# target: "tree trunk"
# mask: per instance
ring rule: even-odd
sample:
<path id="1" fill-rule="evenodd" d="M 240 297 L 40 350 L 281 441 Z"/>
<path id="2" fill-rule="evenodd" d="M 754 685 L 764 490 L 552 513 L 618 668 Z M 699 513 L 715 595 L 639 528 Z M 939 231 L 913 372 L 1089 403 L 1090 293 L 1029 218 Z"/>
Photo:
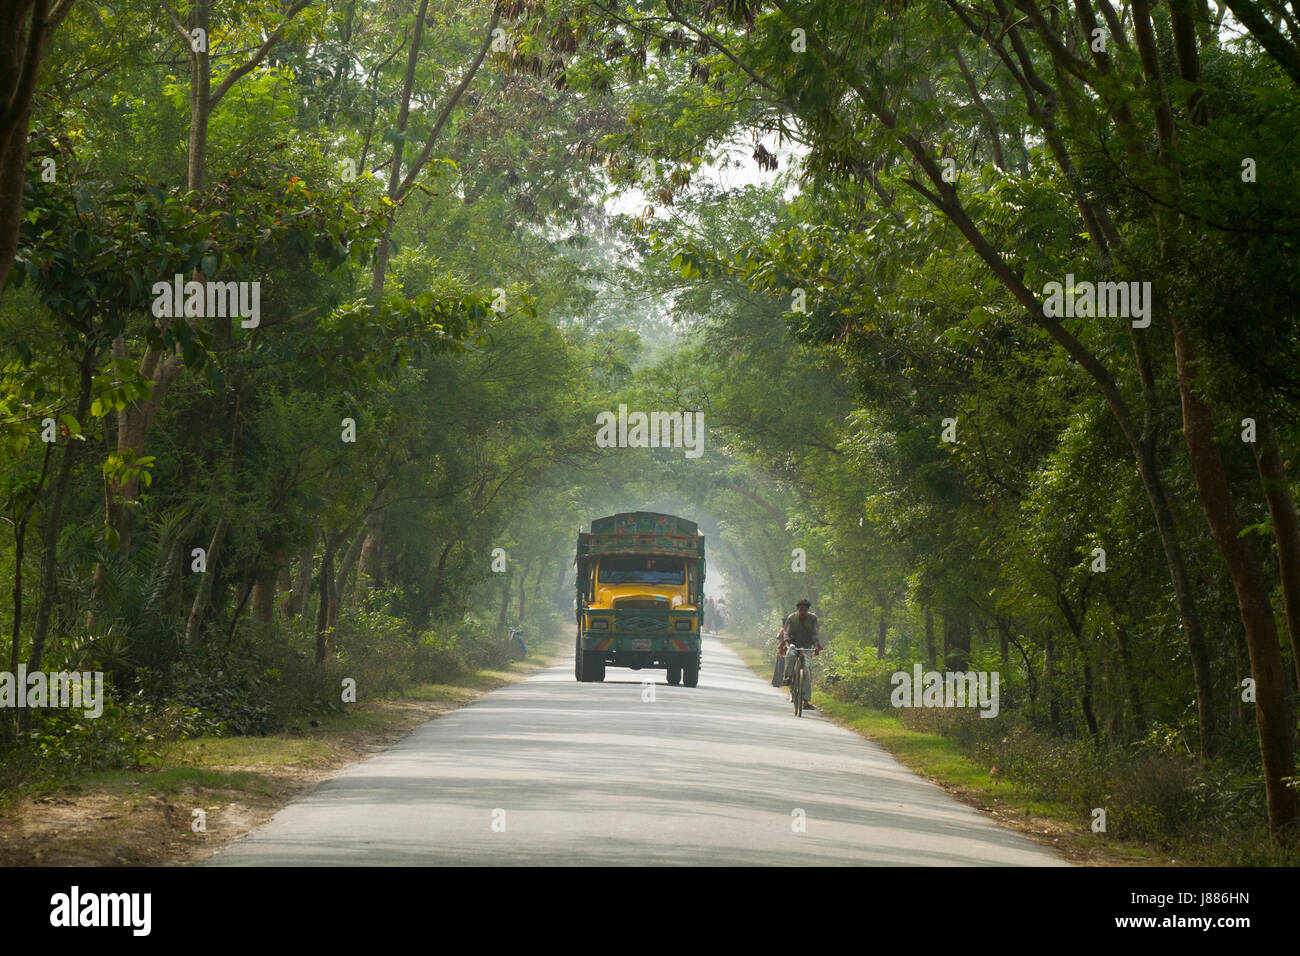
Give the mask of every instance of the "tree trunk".
<path id="1" fill-rule="evenodd" d="M 30 128 L 30 111 L 39 65 L 53 33 L 71 7 L 71 0 L 60 0 L 51 8 L 47 0 L 10 0 L 0 5 L 0 294 L 4 288 L 17 251 L 22 217 L 23 190 L 27 175 L 27 146 Z"/>
<path id="2" fill-rule="evenodd" d="M 188 645 L 192 647 L 197 645 L 201 630 L 202 617 L 206 611 L 211 595 L 216 561 L 222 545 L 227 523 L 227 517 L 223 508 L 206 551 L 205 570 L 201 578 L 198 592 L 193 602 L 187 624 L 185 640 Z"/>
<path id="3" fill-rule="evenodd" d="M 332 534 L 326 536 L 319 581 L 319 589 L 320 597 L 317 611 L 316 630 L 316 648 L 315 663 L 320 664 L 326 660 L 330 651 L 328 631 L 333 626 L 330 622 L 330 612 L 333 601 L 332 589 L 334 582 L 334 554 L 341 539 L 340 535 Z"/>
<path id="4" fill-rule="evenodd" d="M 514 568 L 507 568 L 503 575 L 502 596 L 497 624 L 497 637 L 504 637 L 511 594 L 510 583 Z"/>
<path id="5" fill-rule="evenodd" d="M 1044 695 L 1048 703 L 1049 721 L 1053 731 L 1059 731 L 1061 722 L 1061 716 L 1056 677 L 1055 641 L 1050 634 L 1045 636 L 1044 643 L 1043 676 Z"/>
<path id="6" fill-rule="evenodd" d="M 395 202 L 400 198 L 401 168 L 409 111 L 428 0 L 420 0 L 415 19 L 413 36 L 409 50 L 398 114 L 394 128 L 396 133 L 393 143 L 393 154 L 390 160 L 389 179 L 387 190 L 388 198 Z M 386 218 L 384 230 L 377 244 L 372 273 L 372 291 L 377 293 L 383 288 L 388 263 L 391 231 L 394 224 L 395 214 L 391 207 Z"/>
<path id="7" fill-rule="evenodd" d="M 263 623 L 270 623 L 274 617 L 274 611 L 277 581 L 280 568 L 271 568 L 258 577 L 253 584 L 252 601 L 252 612 L 255 619 Z"/>
<path id="8" fill-rule="evenodd" d="M 925 641 L 927 659 L 927 663 L 933 665 L 936 660 L 936 649 L 934 639 L 934 634 L 933 615 L 930 607 L 924 608 L 924 619 Z"/>
<path id="9" fill-rule="evenodd" d="M 316 541 L 319 534 L 314 527 L 310 537 L 298 554 L 291 593 L 284 607 L 284 618 L 291 619 L 305 612 L 311 588 L 311 581 Z"/>
<path id="10" fill-rule="evenodd" d="M 383 528 L 385 517 L 385 509 L 379 509 L 370 516 L 367 522 L 365 538 L 362 547 L 357 570 L 357 586 L 381 587 L 383 583 L 382 557 L 383 553 Z"/>
<path id="11" fill-rule="evenodd" d="M 1089 732 L 1094 742 L 1099 741 L 1100 735 L 1099 726 L 1093 708 L 1093 671 L 1090 663 L 1085 658 L 1082 662 L 1083 678 L 1080 699 L 1081 706 Z"/>
<path id="12" fill-rule="evenodd" d="M 276 579 L 274 599 L 279 601 L 282 605 L 291 593 L 292 583 L 291 575 L 286 555 L 280 551 L 278 558 L 279 567 Z"/>
<path id="13" fill-rule="evenodd" d="M 1256 719 L 1264 776 L 1270 831 L 1276 840 L 1288 835 L 1297 819 L 1297 792 L 1289 788 L 1284 779 L 1295 774 L 1290 713 L 1285 696 L 1286 684 L 1269 588 L 1261 562 L 1241 535 L 1241 526 L 1215 439 L 1211 411 L 1195 392 L 1198 373 L 1196 348 L 1171 309 L 1170 322 L 1173 329 L 1179 389 L 1182 402 L 1184 436 L 1199 497 L 1214 538 L 1227 564 L 1239 605 L 1256 691 Z"/>
<path id="14" fill-rule="evenodd" d="M 887 650 L 888 616 L 892 603 L 892 599 L 882 599 L 878 598 L 880 607 L 880 616 L 877 626 L 876 649 L 878 660 L 885 659 Z"/>
<path id="15" fill-rule="evenodd" d="M 769 554 L 766 547 L 761 546 L 757 549 L 762 559 L 772 593 L 777 594 L 777 598 L 783 609 L 786 605 L 784 599 L 784 595 L 778 592 L 776 580 Z"/>
<path id="16" fill-rule="evenodd" d="M 334 595 L 333 608 L 331 616 L 331 627 L 336 626 L 338 614 L 341 607 L 344 591 L 351 573 L 357 563 L 362 544 L 365 537 L 365 529 L 364 524 L 352 537 L 351 541 L 346 551 L 338 563 L 339 569 L 334 586 Z"/>
<path id="17" fill-rule="evenodd" d="M 55 443 L 47 443 L 42 458 L 42 469 L 28 501 L 15 516 L 14 530 L 15 548 L 14 556 L 13 611 L 9 668 L 10 673 L 16 673 L 20 659 L 21 631 L 23 612 L 23 568 L 25 551 L 26 531 L 33 509 L 44 487 L 53 450 Z"/>
<path id="18" fill-rule="evenodd" d="M 416 626 L 423 626 L 444 594 L 443 584 L 447 559 L 457 540 L 453 538 L 446 543 L 440 553 L 432 585 L 426 590 L 426 597 L 415 619 Z"/>
<path id="19" fill-rule="evenodd" d="M 126 405 L 117 412 L 116 451 L 137 458 L 143 455 L 147 435 L 170 388 L 179 375 L 182 365 L 181 358 L 146 348 L 140 364 L 140 374 L 152 382 L 148 397 Z M 105 524 L 116 532 L 119 541 L 117 553 L 126 557 L 130 552 L 136 503 L 140 488 L 140 478 L 134 476 L 125 482 L 105 481 Z M 113 345 L 114 358 L 126 359 L 124 342 L 119 339 Z"/>
<path id="20" fill-rule="evenodd" d="M 51 617 L 57 595 L 57 544 L 62 522 L 62 510 L 72 470 L 82 441 L 69 436 L 51 492 L 49 508 L 44 516 L 41 571 L 41 592 L 34 628 L 29 670 L 39 670 L 42 662 Z M 79 390 L 76 419 L 84 427 L 90 404 L 90 395 L 94 369 L 98 354 L 97 348 L 88 347 L 79 365 Z"/>
<path id="21" fill-rule="evenodd" d="M 1165 485 L 1157 478 L 1148 495 L 1153 507 L 1158 531 L 1164 547 L 1186 639 L 1196 692 L 1198 719 L 1198 748 L 1201 761 L 1206 762 L 1217 753 L 1217 717 L 1213 689 L 1213 676 L 1208 643 L 1201 625 L 1192 586 L 1177 538 L 1176 526 Z M 1141 442 L 1139 452 L 1145 472 L 1158 476 L 1155 458 L 1155 440 L 1153 436 Z"/>
<path id="22" fill-rule="evenodd" d="M 1271 423 L 1266 417 L 1259 418 L 1256 448 L 1256 463 L 1267 502 L 1277 548 L 1279 573 L 1292 653 L 1292 660 L 1296 675 L 1300 679 L 1300 518 L 1287 481 L 1284 464 Z"/>
<path id="23" fill-rule="evenodd" d="M 519 577 L 518 588 L 518 602 L 519 606 L 518 615 L 518 622 L 522 623 L 525 614 L 526 586 L 526 579 L 528 567 L 530 567 L 533 559 L 531 557 L 521 569 Z"/>
<path id="24" fill-rule="evenodd" d="M 238 627 L 241 618 L 245 612 L 245 608 L 250 608 L 249 599 L 255 588 L 255 581 L 245 581 L 237 602 L 230 619 L 230 626 L 227 633 L 226 647 L 228 647 Z"/>
<path id="25" fill-rule="evenodd" d="M 1244 726 L 1250 722 L 1253 711 L 1251 706 L 1243 697 L 1244 692 L 1243 683 L 1250 673 L 1249 654 L 1245 644 L 1243 632 L 1236 631 L 1234 641 L 1234 649 L 1235 681 L 1233 692 L 1234 705 L 1232 711 L 1236 717 L 1235 723 L 1240 726 Z"/>
<path id="26" fill-rule="evenodd" d="M 969 614 L 966 610 L 946 612 L 944 616 L 944 627 L 943 631 L 945 666 L 950 671 L 965 671 L 969 665 L 971 646 L 971 635 Z"/>
<path id="27" fill-rule="evenodd" d="M 190 124 L 188 141 L 187 190 L 202 190 L 205 180 L 206 150 L 208 129 L 211 111 L 210 98 L 210 56 L 206 42 L 202 50 L 190 52 L 191 65 L 190 100 Z M 191 29 L 202 29 L 206 38 L 210 39 L 210 0 L 193 0 L 189 25 Z"/>
<path id="28" fill-rule="evenodd" d="M 1128 636 L 1110 590 L 1106 588 L 1104 592 L 1115 634 L 1116 645 L 1120 660 L 1122 682 L 1127 694 L 1129 704 L 1133 712 L 1135 726 L 1140 734 L 1145 735 L 1146 729 L 1144 706 L 1136 681 L 1130 656 Z"/>
<path id="29" fill-rule="evenodd" d="M 31 497 L 15 516 L 14 531 L 15 544 L 14 559 L 13 608 L 9 672 L 16 675 L 21 656 L 21 630 L 23 614 L 23 569 L 27 526 L 36 502 L 44 487 L 54 447 L 54 443 L 47 443 L 42 458 L 42 470 L 35 485 L 31 490 Z M 5 729 L 5 739 L 11 739 L 10 731 L 16 731 L 22 724 L 21 713 L 15 713 L 12 720 L 6 720 L 3 725 Z"/>

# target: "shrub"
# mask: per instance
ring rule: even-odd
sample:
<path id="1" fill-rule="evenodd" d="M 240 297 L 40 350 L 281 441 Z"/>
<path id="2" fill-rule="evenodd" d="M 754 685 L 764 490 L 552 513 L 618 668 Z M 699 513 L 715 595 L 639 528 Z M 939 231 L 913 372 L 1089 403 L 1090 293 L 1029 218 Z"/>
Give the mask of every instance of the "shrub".
<path id="1" fill-rule="evenodd" d="M 353 677 L 368 696 L 387 694 L 410 682 L 418 658 L 417 644 L 405 622 L 380 610 L 349 609 L 344 612 L 334 633 L 337 665 L 346 676 Z"/>
<path id="2" fill-rule="evenodd" d="M 420 668 L 418 673 L 422 679 L 434 683 L 440 683 L 452 679 L 465 669 L 465 658 L 459 646 L 460 640 L 458 633 L 443 627 L 435 627 L 421 633 L 419 638 L 420 656 Z"/>
<path id="3" fill-rule="evenodd" d="M 75 773 L 140 766 L 147 758 L 157 755 L 157 736 L 145 727 L 132 707 L 112 700 L 106 684 L 103 711 L 97 718 L 87 718 L 80 709 L 47 709 L 31 712 L 32 727 L 19 734 L 0 761 L 0 786 L 9 789 L 35 779 L 53 779 Z"/>

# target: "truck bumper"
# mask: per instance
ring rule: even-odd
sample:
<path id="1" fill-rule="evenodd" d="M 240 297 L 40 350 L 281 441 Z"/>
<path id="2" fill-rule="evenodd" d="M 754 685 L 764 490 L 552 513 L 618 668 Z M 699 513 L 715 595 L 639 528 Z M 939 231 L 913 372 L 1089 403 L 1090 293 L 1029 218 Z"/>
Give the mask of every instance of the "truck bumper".
<path id="1" fill-rule="evenodd" d="M 700 652 L 700 639 L 697 634 L 640 636 L 629 636 L 591 631 L 583 633 L 581 640 L 582 650 L 600 655 L 606 662 L 628 667 L 651 667 L 681 664 L 683 660 L 698 659 Z"/>

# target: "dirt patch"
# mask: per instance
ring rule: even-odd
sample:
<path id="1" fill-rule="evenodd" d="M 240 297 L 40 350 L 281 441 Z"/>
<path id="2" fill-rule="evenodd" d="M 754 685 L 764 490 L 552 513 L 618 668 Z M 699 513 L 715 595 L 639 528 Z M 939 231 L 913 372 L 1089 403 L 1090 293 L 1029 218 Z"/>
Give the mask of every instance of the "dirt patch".
<path id="1" fill-rule="evenodd" d="M 1043 846 L 1052 849 L 1072 864 L 1082 866 L 1130 866 L 1151 865 L 1102 847 L 1082 846 L 1078 832 L 1052 820 L 1031 815 L 1022 810 L 1003 806 L 995 801 L 991 806 L 988 795 L 977 790 L 949 784 L 923 774 L 917 774 L 964 803 L 990 816 L 1001 826 L 1014 830 Z"/>

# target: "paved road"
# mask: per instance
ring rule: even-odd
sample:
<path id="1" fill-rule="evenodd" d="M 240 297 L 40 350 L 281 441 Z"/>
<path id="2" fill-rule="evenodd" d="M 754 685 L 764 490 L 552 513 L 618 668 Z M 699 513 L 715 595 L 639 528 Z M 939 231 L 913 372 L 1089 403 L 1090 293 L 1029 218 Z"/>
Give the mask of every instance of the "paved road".
<path id="1" fill-rule="evenodd" d="M 699 688 L 669 687 L 662 672 L 610 668 L 604 684 L 578 684 L 570 660 L 423 725 L 385 752 L 346 768 L 279 812 L 269 823 L 213 857 L 212 865 L 688 864 L 1064 865 L 1058 856 L 979 814 L 908 772 L 877 746 L 813 713 L 796 720 L 782 692 L 757 679 L 722 642 L 707 638 Z M 799 810 L 804 814 L 805 832 L 794 832 Z M 652 703 L 641 679 L 654 679 Z"/>

